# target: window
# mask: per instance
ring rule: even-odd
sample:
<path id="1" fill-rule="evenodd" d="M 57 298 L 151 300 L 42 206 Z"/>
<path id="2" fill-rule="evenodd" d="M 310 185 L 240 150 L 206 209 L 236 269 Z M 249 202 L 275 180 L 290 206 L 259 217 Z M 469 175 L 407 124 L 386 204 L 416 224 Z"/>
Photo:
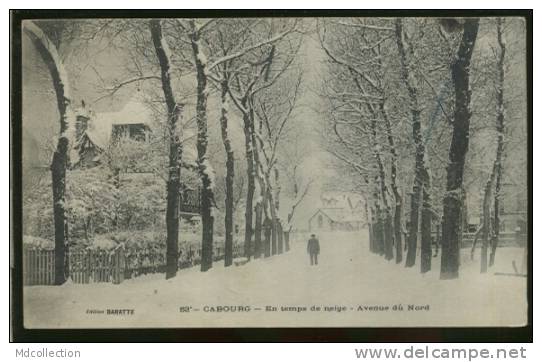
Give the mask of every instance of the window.
<path id="1" fill-rule="evenodd" d="M 134 140 L 139 141 L 146 141 L 146 134 L 147 128 L 145 124 L 139 123 L 141 124 L 131 124 L 113 125 L 113 140 L 116 141 L 123 137 L 127 137 Z"/>
<path id="2" fill-rule="evenodd" d="M 133 124 L 129 126 L 129 134 L 130 138 L 139 141 L 145 141 L 146 137 L 145 136 L 145 128 L 143 124 Z"/>
<path id="3" fill-rule="evenodd" d="M 320 228 L 324 227 L 323 226 L 323 219 L 322 215 L 318 215 L 318 219 L 317 220 L 319 229 Z"/>

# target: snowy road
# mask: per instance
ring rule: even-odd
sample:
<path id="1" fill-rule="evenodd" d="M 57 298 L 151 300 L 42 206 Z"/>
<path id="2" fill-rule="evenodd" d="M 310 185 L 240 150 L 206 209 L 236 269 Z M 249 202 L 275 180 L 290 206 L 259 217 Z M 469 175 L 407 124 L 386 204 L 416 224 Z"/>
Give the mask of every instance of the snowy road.
<path id="1" fill-rule="evenodd" d="M 425 275 L 419 275 L 419 266 L 409 269 L 368 253 L 367 231 L 355 233 L 340 233 L 320 236 L 321 252 L 318 266 L 310 266 L 305 241 L 293 242 L 289 253 L 251 262 L 242 266 L 225 268 L 218 262 L 209 272 L 202 273 L 196 268 L 181 270 L 176 278 L 165 281 L 163 275 L 144 276 L 116 285 L 103 283 L 86 285 L 67 284 L 59 287 L 49 286 L 24 287 L 25 326 L 30 328 L 155 327 L 172 327 L 267 326 L 271 327 L 350 326 L 444 326 L 521 325 L 526 322 L 526 278 L 495 276 L 494 271 L 511 272 L 511 260 L 521 261 L 522 250 L 518 248 L 502 248 L 498 250 L 495 268 L 488 275 L 479 275 L 477 261 L 469 261 L 467 250 L 463 256 L 460 280 L 442 281 L 438 280 L 439 258 L 433 258 L 433 270 Z M 133 310 L 133 314 L 107 314 L 107 310 Z M 89 311 L 104 311 L 100 315 Z M 216 311 L 222 308 L 231 311 Z M 471 308 L 476 304 L 483 307 Z"/>

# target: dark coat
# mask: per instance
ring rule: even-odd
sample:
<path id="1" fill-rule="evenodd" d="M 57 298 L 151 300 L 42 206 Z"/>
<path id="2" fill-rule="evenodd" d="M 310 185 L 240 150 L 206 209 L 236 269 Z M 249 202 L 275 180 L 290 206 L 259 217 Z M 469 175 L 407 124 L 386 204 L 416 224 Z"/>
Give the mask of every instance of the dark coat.
<path id="1" fill-rule="evenodd" d="M 308 241 L 307 248 L 307 252 L 311 254 L 319 254 L 320 250 L 320 247 L 318 239 L 314 238 L 310 238 Z"/>

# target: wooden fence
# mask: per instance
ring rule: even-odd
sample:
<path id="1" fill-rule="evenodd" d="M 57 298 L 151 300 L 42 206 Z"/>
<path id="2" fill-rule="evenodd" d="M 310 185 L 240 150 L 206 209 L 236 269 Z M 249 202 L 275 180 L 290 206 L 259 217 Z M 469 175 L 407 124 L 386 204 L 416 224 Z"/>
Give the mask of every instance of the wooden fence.
<path id="1" fill-rule="evenodd" d="M 50 285 L 54 284 L 54 250 L 38 249 L 23 249 L 23 285 Z"/>
<path id="2" fill-rule="evenodd" d="M 98 249 L 71 249 L 68 254 L 69 274 L 72 281 L 79 284 L 110 282 L 114 284 L 120 284 L 126 279 L 130 279 L 142 275 L 165 272 L 166 262 L 164 249 L 150 247 L 146 248 L 130 249 L 118 248 L 114 251 Z M 23 247 L 23 285 L 54 285 L 54 250 Z M 183 269 L 199 265 L 201 261 L 201 248 L 189 247 L 181 249 L 179 257 L 179 268 Z M 213 251 L 213 260 L 218 261 L 224 259 L 224 246 L 216 246 Z M 244 255 L 242 246 L 236 244 L 233 248 L 233 258 Z"/>
<path id="3" fill-rule="evenodd" d="M 85 249 L 70 252 L 69 257 L 69 262 L 70 268 L 69 273 L 73 282 L 77 283 L 86 284 L 93 282 L 111 282 L 115 284 L 120 284 L 124 279 L 125 269 L 126 265 L 125 260 L 125 252 L 121 247 L 113 251 L 102 250 L 98 249 L 94 250 Z"/>

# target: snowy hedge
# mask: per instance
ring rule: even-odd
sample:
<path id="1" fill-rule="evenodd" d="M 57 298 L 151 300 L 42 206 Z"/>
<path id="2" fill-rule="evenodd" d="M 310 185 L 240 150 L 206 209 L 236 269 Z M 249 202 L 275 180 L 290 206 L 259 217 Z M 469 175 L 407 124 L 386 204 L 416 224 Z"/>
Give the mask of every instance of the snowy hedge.
<path id="1" fill-rule="evenodd" d="M 23 245 L 27 247 L 35 248 L 52 250 L 55 246 L 53 240 L 46 239 L 35 236 L 27 235 L 23 235 Z"/>

